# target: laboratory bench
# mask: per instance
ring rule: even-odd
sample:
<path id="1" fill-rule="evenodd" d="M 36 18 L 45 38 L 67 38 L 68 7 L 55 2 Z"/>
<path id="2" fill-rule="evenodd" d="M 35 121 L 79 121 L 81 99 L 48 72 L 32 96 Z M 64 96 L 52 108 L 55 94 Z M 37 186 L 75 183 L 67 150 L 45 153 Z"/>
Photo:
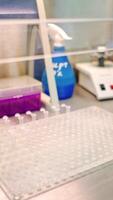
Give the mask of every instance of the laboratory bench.
<path id="1" fill-rule="evenodd" d="M 33 200 L 58 200 L 56 199 L 63 200 L 113 200 L 113 166 L 112 164 L 110 165 L 102 168 L 84 176 L 76 180 L 57 188 L 33 198 Z M 69 105 L 71 105 L 72 110 L 75 110 L 91 106 L 97 106 L 107 110 L 111 112 L 113 112 L 113 100 L 99 101 L 96 100 L 96 97 L 91 94 L 79 86 L 77 86 L 75 90 L 75 95 L 71 99 L 64 101 L 60 103 L 65 103 Z M 6 199 L 2 193 L 1 194 L 0 200 L 6 200 Z"/>
<path id="2" fill-rule="evenodd" d="M 91 106 L 97 106 L 109 111 L 109 112 L 113 112 L 113 101 L 112 99 L 106 100 L 104 100 L 98 101 L 95 96 L 83 88 L 79 86 L 77 86 L 75 90 L 75 92 L 74 96 L 67 101 L 68 100 L 64 101 L 62 101 L 69 105 L 71 105 L 72 110 L 75 110 Z"/>

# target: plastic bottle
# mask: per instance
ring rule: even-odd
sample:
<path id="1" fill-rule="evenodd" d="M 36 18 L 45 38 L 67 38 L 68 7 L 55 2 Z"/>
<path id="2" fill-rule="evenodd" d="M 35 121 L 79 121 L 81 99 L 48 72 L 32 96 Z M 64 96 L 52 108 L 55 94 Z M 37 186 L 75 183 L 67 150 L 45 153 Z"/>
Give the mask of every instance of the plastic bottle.
<path id="1" fill-rule="evenodd" d="M 76 82 L 76 79 L 75 74 L 71 65 L 68 59 L 68 57 L 63 55 L 64 56 L 57 57 L 53 57 L 52 59 L 54 66 L 55 78 L 57 87 L 58 95 L 58 96 L 60 100 L 65 99 L 72 97 L 74 90 Z M 69 40 L 73 39 L 71 38 L 59 27 L 53 24 L 48 24 L 48 30 L 50 38 L 53 40 L 53 48 L 52 53 L 54 54 L 65 53 L 64 40 Z M 47 77 L 45 69 L 42 76 L 42 80 L 43 90 L 44 92 L 49 95 L 49 91 Z"/>

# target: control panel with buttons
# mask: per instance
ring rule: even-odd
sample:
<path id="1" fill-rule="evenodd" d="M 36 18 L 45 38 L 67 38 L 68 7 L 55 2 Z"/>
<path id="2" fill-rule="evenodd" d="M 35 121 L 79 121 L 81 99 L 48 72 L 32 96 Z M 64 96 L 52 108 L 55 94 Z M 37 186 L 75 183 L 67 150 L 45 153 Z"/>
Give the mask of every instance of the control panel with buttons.
<path id="1" fill-rule="evenodd" d="M 110 85 L 110 87 L 113 91 L 113 85 Z"/>
<path id="2" fill-rule="evenodd" d="M 111 99 L 113 99 L 113 62 L 106 62 L 106 66 L 105 67 L 101 67 L 97 66 L 97 63 L 81 63 L 76 65 L 76 67 L 79 72 L 79 85 L 83 86 L 82 87 L 90 92 L 95 95 L 98 100 Z"/>
<path id="3" fill-rule="evenodd" d="M 105 85 L 104 84 L 100 84 L 100 86 L 101 90 L 105 91 L 106 89 Z"/>

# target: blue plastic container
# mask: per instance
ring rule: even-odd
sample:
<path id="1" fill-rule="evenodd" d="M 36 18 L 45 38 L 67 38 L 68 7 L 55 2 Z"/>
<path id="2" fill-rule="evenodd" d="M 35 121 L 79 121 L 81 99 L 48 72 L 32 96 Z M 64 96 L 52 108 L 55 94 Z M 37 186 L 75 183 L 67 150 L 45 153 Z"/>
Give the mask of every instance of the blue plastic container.
<path id="1" fill-rule="evenodd" d="M 56 84 L 57 86 L 58 96 L 60 100 L 66 99 L 72 97 L 74 90 L 76 82 L 76 79 L 75 74 L 71 65 L 67 57 L 68 56 L 62 56 L 60 57 L 52 58 L 52 60 L 54 64 L 54 68 Z M 49 95 L 49 91 L 47 77 L 46 70 L 44 70 L 44 72 L 42 76 L 42 80 L 43 90 L 45 93 Z M 54 47 L 53 53 L 61 53 L 65 52 L 65 48 L 63 47 Z"/>

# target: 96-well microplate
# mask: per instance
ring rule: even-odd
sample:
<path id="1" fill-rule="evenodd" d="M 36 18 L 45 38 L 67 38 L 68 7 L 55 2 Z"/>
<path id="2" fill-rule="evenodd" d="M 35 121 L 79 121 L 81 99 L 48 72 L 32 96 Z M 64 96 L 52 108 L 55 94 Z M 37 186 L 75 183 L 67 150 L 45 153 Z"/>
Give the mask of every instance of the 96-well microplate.
<path id="1" fill-rule="evenodd" d="M 88 108 L 60 115 L 20 125 L 3 129 L 0 130 L 0 184 L 1 188 L 5 191 L 10 200 L 25 200 L 34 196 L 38 195 L 51 189 L 73 180 L 89 173 L 93 170 L 100 168 L 104 166 L 112 163 L 113 159 L 113 114 L 103 110 L 95 107 Z"/>

